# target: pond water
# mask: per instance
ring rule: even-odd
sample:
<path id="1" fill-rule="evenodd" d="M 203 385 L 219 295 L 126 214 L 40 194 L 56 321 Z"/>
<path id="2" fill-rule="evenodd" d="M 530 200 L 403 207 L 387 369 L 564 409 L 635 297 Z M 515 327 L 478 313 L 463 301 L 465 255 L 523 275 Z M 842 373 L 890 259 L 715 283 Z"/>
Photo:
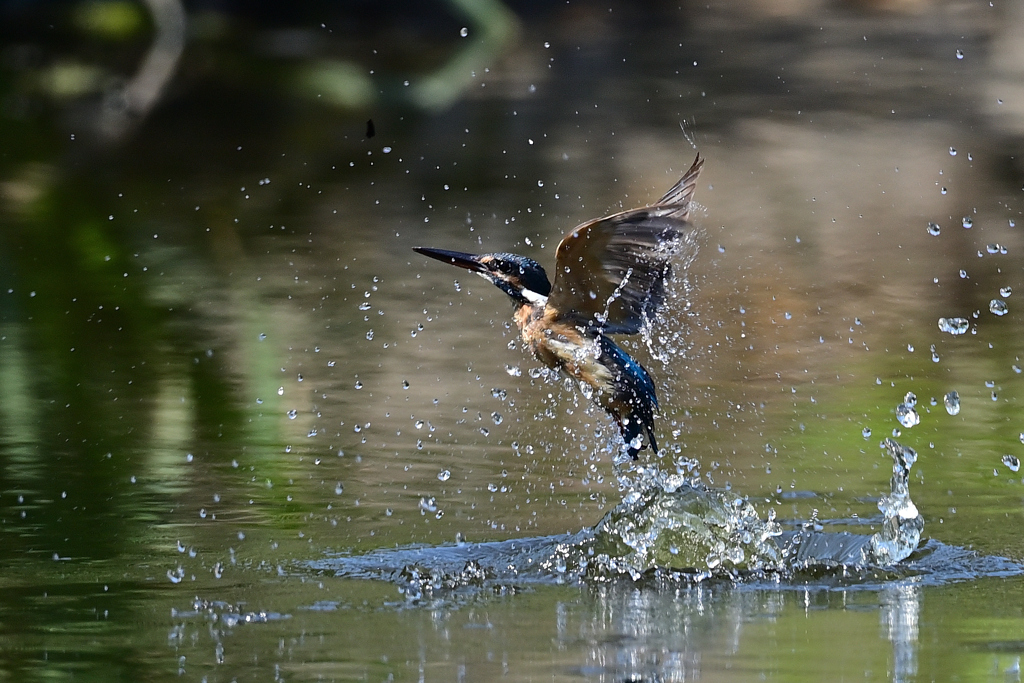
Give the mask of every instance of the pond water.
<path id="1" fill-rule="evenodd" d="M 723 2 L 697 5 L 458 2 L 232 8 L 209 2 L 0 4 L 0 680 L 532 680 L 645 681 L 734 680 L 1019 680 L 1024 641 L 1024 472 L 1024 359 L 1024 257 L 1021 11 L 1014 6 L 951 2 Z M 526 254 L 550 269 L 558 240 L 578 222 L 654 201 L 689 167 L 696 147 L 707 160 L 696 191 L 697 246 L 676 268 L 668 303 L 648 338 L 618 340 L 650 370 L 659 391 L 659 455 L 616 465 L 615 425 L 564 378 L 545 373 L 519 342 L 507 298 L 487 282 L 415 254 L 412 246 Z M 803 563 L 797 550 L 778 565 L 704 551 L 684 563 L 676 538 L 649 534 L 651 566 L 614 560 L 628 533 L 677 527 L 689 491 L 709 507 L 691 519 L 710 520 L 719 501 L 753 533 L 763 560 L 800 534 L 820 558 L 886 530 L 882 507 L 924 523 L 900 563 Z M 917 453 L 904 483 L 913 499 L 895 506 L 890 438 Z"/>

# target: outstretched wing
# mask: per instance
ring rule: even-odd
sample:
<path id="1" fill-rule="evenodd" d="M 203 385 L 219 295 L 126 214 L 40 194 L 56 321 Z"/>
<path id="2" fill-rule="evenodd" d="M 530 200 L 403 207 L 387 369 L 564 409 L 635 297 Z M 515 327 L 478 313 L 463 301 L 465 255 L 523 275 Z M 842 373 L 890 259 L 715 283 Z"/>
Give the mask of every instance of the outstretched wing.
<path id="1" fill-rule="evenodd" d="M 698 153 L 690 168 L 674 186 L 657 202 L 655 206 L 675 205 L 680 207 L 673 216 L 684 221 L 688 220 L 691 201 L 696 188 L 696 182 L 704 163 L 704 159 Z"/>
<path id="2" fill-rule="evenodd" d="M 556 256 L 556 273 L 547 305 L 549 315 L 582 327 L 612 334 L 636 334 L 662 303 L 665 281 L 671 273 L 671 263 L 681 247 L 683 236 L 691 227 L 687 221 L 690 203 L 703 160 L 698 154 L 691 168 L 675 186 L 655 205 L 623 212 L 582 224 L 569 233 L 559 245 Z"/>

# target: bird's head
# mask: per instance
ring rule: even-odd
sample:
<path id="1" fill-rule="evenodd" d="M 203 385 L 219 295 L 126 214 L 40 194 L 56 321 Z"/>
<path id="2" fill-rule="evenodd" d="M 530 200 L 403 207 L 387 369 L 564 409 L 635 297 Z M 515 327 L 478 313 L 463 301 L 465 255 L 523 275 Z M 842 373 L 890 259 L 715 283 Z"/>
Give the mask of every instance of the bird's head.
<path id="1" fill-rule="evenodd" d="M 473 272 L 488 280 L 508 294 L 518 305 L 545 303 L 551 289 L 551 285 L 543 268 L 535 261 L 523 256 L 507 253 L 491 253 L 478 255 L 446 250 L 421 247 L 413 247 L 417 252 L 438 260 Z"/>

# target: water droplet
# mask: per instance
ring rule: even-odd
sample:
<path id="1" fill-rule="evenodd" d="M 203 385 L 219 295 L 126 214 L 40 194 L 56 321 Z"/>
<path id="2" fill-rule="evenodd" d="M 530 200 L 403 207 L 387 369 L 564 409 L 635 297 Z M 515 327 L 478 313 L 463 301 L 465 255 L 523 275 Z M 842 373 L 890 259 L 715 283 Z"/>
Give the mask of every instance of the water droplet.
<path id="1" fill-rule="evenodd" d="M 460 30 L 460 36 L 464 38 L 467 37 L 469 32 L 467 27 L 462 27 Z"/>
<path id="2" fill-rule="evenodd" d="M 303 376 L 302 374 L 298 374 L 297 376 L 297 380 L 298 382 L 302 382 L 303 380 Z"/>
<path id="3" fill-rule="evenodd" d="M 905 394 L 904 401 L 905 404 L 911 407 L 915 407 L 917 403 L 917 399 L 916 395 L 912 392 L 907 392 L 909 393 Z"/>
<path id="4" fill-rule="evenodd" d="M 986 251 L 990 254 L 994 254 L 999 253 L 1002 249 L 1001 245 L 997 244 L 988 244 L 986 247 Z"/>
<path id="5" fill-rule="evenodd" d="M 962 60 L 964 58 L 964 54 L 962 50 L 957 48 L 956 53 L 956 57 L 958 60 Z"/>
<path id="6" fill-rule="evenodd" d="M 459 281 L 455 279 L 454 283 L 454 287 L 457 292 L 461 292 L 461 285 Z"/>
<path id="7" fill-rule="evenodd" d="M 361 381 L 357 380 L 354 385 L 354 388 L 358 390 L 363 388 L 363 384 Z"/>
<path id="8" fill-rule="evenodd" d="M 973 226 L 973 219 L 966 216 L 962 218 L 962 224 L 963 228 L 967 229 L 971 229 Z"/>
<path id="9" fill-rule="evenodd" d="M 415 428 L 418 429 L 422 429 L 424 425 L 425 424 L 423 420 L 417 420 L 414 424 Z"/>
<path id="10" fill-rule="evenodd" d="M 938 327 L 940 331 L 948 333 L 955 336 L 965 334 L 969 327 L 969 323 L 968 319 L 959 317 L 951 318 L 938 318 Z"/>
<path id="11" fill-rule="evenodd" d="M 903 403 L 896 407 L 896 416 L 900 424 L 907 428 L 910 428 L 919 424 L 920 418 L 917 412 L 911 404 Z"/>
<path id="12" fill-rule="evenodd" d="M 364 311 L 368 310 L 373 306 L 368 302 L 365 301 L 361 303 L 358 307 L 360 311 Z"/>
<path id="13" fill-rule="evenodd" d="M 267 337 L 268 336 L 264 333 L 260 333 L 258 336 L 258 340 L 261 341 L 265 340 Z"/>
<path id="14" fill-rule="evenodd" d="M 964 269 L 960 269 L 959 271 L 959 275 L 961 279 L 969 279 L 967 273 Z"/>
<path id="15" fill-rule="evenodd" d="M 1007 454 L 1007 455 L 1002 456 L 1002 463 L 1006 466 L 1013 472 L 1017 472 L 1020 468 L 1020 462 L 1018 458 L 1012 455 Z"/>
<path id="16" fill-rule="evenodd" d="M 1008 308 L 1006 302 L 999 299 L 992 299 L 989 304 L 989 309 L 991 313 L 998 316 L 1002 316 L 1008 314 Z"/>
<path id="17" fill-rule="evenodd" d="M 957 391 L 954 390 L 947 393 L 944 398 L 944 405 L 948 414 L 954 416 L 960 412 L 960 398 Z"/>
<path id="18" fill-rule="evenodd" d="M 515 377 L 521 376 L 522 372 L 520 366 L 510 365 L 506 365 L 506 371 L 508 375 Z"/>
<path id="19" fill-rule="evenodd" d="M 403 380 L 402 385 L 402 386 L 404 390 L 408 390 L 410 388 L 410 384 L 407 380 Z"/>
<path id="20" fill-rule="evenodd" d="M 277 391 L 277 393 L 279 396 L 283 396 L 284 392 L 284 388 L 282 385 Z"/>
<path id="21" fill-rule="evenodd" d="M 496 412 L 492 412 L 491 416 L 493 421 L 495 425 L 500 425 L 503 421 L 503 417 L 500 413 Z"/>
<path id="22" fill-rule="evenodd" d="M 946 195 L 947 193 L 948 192 L 946 187 L 941 187 L 940 192 L 942 195 Z"/>
<path id="23" fill-rule="evenodd" d="M 927 227 L 927 231 L 930 235 L 934 236 L 938 236 L 940 234 L 941 230 L 940 226 L 934 222 L 929 222 Z"/>
<path id="24" fill-rule="evenodd" d="M 445 482 L 450 478 L 451 474 L 449 470 L 445 469 L 438 473 L 437 477 L 439 481 Z"/>
<path id="25" fill-rule="evenodd" d="M 366 334 L 366 339 L 371 341 L 374 337 L 374 332 L 371 328 Z"/>
<path id="26" fill-rule="evenodd" d="M 538 187 L 543 187 L 544 185 L 544 181 L 542 180 L 538 180 L 537 183 Z"/>
<path id="27" fill-rule="evenodd" d="M 862 435 L 864 439 L 869 439 L 871 436 L 872 432 L 870 428 L 866 427 L 862 429 Z"/>
<path id="28" fill-rule="evenodd" d="M 287 414 L 288 418 L 293 420 L 296 419 L 297 415 L 297 411 L 296 409 L 292 409 L 287 412 Z"/>
<path id="29" fill-rule="evenodd" d="M 957 155 L 957 151 L 953 146 L 949 147 L 949 152 L 951 156 L 955 156 Z"/>

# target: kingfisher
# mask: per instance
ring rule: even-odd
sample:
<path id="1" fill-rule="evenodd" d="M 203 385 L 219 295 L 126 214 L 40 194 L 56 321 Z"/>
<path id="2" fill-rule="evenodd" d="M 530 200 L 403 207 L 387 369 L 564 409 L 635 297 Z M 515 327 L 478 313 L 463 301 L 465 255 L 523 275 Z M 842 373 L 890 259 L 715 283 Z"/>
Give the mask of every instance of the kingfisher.
<path id="1" fill-rule="evenodd" d="M 507 294 L 514 304 L 513 316 L 524 343 L 545 366 L 567 373 L 579 382 L 582 391 L 615 419 L 629 457 L 636 460 L 641 449 L 658 450 L 654 429 L 654 416 L 658 406 L 655 384 L 647 370 L 614 342 L 608 335 L 632 335 L 652 325 L 665 293 L 665 283 L 671 273 L 672 262 L 693 230 L 689 218 L 692 199 L 704 159 L 698 154 L 689 169 L 673 187 L 653 205 L 624 211 L 578 225 L 562 239 L 557 249 L 553 282 L 539 263 L 527 257 L 509 253 L 476 254 L 416 246 L 414 251 L 482 276 Z"/>

